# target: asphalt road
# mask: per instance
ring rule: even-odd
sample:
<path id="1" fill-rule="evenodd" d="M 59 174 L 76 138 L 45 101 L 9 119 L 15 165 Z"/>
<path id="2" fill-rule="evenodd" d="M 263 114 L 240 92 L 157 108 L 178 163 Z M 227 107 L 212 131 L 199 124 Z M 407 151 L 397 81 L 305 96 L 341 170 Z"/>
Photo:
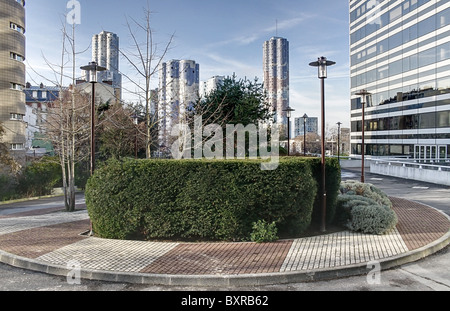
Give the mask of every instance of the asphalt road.
<path id="1" fill-rule="evenodd" d="M 218 288 L 155 286 L 82 280 L 80 284 L 69 284 L 65 277 L 54 276 L 16 268 L 0 263 L 0 291 L 75 291 L 79 292 L 94 291 L 114 291 L 127 292 L 131 291 L 176 292 L 234 291 L 239 293 L 269 295 L 278 292 L 293 293 L 303 291 L 450 291 L 450 247 L 448 246 L 442 250 L 424 259 L 389 270 L 381 272 L 376 282 L 370 279 L 368 275 L 364 275 L 310 283 L 295 283 L 265 286 Z M 450 187 L 377 175 L 366 172 L 366 182 L 374 184 L 389 195 L 416 201 L 430 205 L 450 215 Z M 35 208 L 45 208 L 54 207 L 62 203 L 62 197 L 23 203 L 17 203 L 10 205 L 0 205 L 0 214 L 4 214 L 19 210 L 23 211 Z M 343 180 L 348 179 L 358 180 L 361 173 L 355 170 L 343 170 L 342 175 Z M 77 199 L 80 207 L 84 204 L 84 198 L 80 195 Z M 155 295 L 153 299 L 165 299 L 168 297 Z M 178 300 L 174 300 L 170 303 L 178 304 Z M 176 296 L 179 300 L 184 296 Z"/>

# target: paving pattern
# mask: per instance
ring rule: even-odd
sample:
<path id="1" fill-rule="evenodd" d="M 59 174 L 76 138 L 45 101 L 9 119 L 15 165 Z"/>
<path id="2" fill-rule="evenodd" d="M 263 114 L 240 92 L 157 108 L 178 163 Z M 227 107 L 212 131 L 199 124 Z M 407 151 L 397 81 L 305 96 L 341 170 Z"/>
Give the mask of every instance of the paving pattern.
<path id="1" fill-rule="evenodd" d="M 178 245 L 175 243 L 161 243 L 153 242 L 113 240 L 96 238 L 93 237 L 84 239 L 41 256 L 37 259 L 53 264 L 65 266 L 70 261 L 75 261 L 79 263 L 81 267 L 86 269 L 116 271 L 129 272 L 139 272 L 158 258 L 159 258 Z"/>
<path id="2" fill-rule="evenodd" d="M 187 275 L 234 275 L 302 271 L 340 267 L 392 257 L 419 248 L 435 241 L 449 232 L 450 226 L 449 219 L 443 214 L 425 205 L 398 198 L 391 198 L 399 220 L 397 227 L 384 235 L 371 235 L 345 231 L 325 235 L 278 241 L 273 243 L 181 243 L 113 240 L 90 237 L 81 234 L 89 229 L 89 218 L 86 210 L 73 213 L 56 212 L 52 210 L 41 210 L 42 215 L 27 216 L 23 214 L 9 215 L 0 219 L 0 250 L 7 253 L 36 260 L 53 265 L 65 266 L 70 262 L 76 261 L 83 269 L 152 274 Z"/>
<path id="3" fill-rule="evenodd" d="M 393 230 L 385 235 L 370 235 L 346 231 L 325 235 L 295 240 L 280 270 L 281 272 L 290 271 L 321 269 L 355 264 L 373 261 L 397 255 L 404 252 L 409 251 L 397 230 Z"/>
<path id="4" fill-rule="evenodd" d="M 449 221 L 443 214 L 436 210 L 419 203 L 397 198 L 390 198 L 394 206 L 394 210 L 398 217 L 399 221 L 397 227 L 409 250 L 417 249 L 426 245 L 438 239 L 448 232 L 449 228 Z"/>

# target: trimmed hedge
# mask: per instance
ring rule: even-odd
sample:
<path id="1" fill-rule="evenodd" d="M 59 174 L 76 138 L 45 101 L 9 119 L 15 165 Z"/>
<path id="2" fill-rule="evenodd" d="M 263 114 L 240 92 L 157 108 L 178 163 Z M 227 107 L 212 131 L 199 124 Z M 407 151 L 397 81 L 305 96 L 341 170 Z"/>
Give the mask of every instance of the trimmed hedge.
<path id="1" fill-rule="evenodd" d="M 259 160 L 210 160 L 139 160 L 111 161 L 97 171 L 88 181 L 86 189 L 86 202 L 95 233 L 100 237 L 116 239 L 167 239 L 188 238 L 236 241 L 249 240 L 255 221 L 275 222 L 280 234 L 299 234 L 309 227 L 317 191 L 317 183 L 312 173 L 317 159 L 281 158 L 279 167 L 272 171 L 261 171 Z"/>
<path id="2" fill-rule="evenodd" d="M 326 190 L 326 223 L 329 224 L 333 223 L 335 218 L 337 200 L 341 183 L 341 170 L 339 162 L 336 158 L 326 158 L 325 172 L 326 174 L 325 182 Z M 323 195 L 322 186 L 322 171 L 321 158 L 311 158 L 312 171 L 318 185 L 317 195 L 315 200 L 312 218 L 313 223 L 320 224 L 322 216 L 322 199 Z"/>

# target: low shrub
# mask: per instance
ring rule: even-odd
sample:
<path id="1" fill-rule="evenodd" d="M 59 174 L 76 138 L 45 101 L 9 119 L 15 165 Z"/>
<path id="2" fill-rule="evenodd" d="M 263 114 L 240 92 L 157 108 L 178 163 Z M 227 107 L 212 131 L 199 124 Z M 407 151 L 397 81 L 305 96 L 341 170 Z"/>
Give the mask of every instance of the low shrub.
<path id="1" fill-rule="evenodd" d="M 351 220 L 348 224 L 348 229 L 355 231 L 359 231 L 364 233 L 375 234 L 381 235 L 389 231 L 395 227 L 398 221 L 397 217 L 394 211 L 388 207 L 377 204 L 372 205 L 357 205 L 352 208 L 351 213 Z"/>
<path id="2" fill-rule="evenodd" d="M 117 239 L 141 239 L 194 238 L 239 241 L 250 239 L 254 223 L 260 220 L 270 224 L 275 223 L 279 233 L 299 234 L 310 226 L 312 211 L 317 192 L 317 183 L 311 171 L 316 159 L 291 158 L 281 158 L 278 168 L 272 171 L 262 171 L 260 160 L 137 160 L 127 159 L 123 161 L 112 160 L 98 170 L 88 181 L 85 194 L 89 214 L 93 224 L 94 232 L 101 237 Z"/>
<path id="3" fill-rule="evenodd" d="M 57 159 L 49 157 L 45 157 L 40 160 L 27 165 L 19 175 L 17 181 L 17 186 L 16 191 L 20 197 L 31 197 L 47 195 L 51 194 L 54 187 L 62 186 L 61 168 Z"/>
<path id="4" fill-rule="evenodd" d="M 340 194 L 337 199 L 336 209 L 337 214 L 335 219 L 337 223 L 345 226 L 349 229 L 355 231 L 372 234 L 383 234 L 394 228 L 398 222 L 398 218 L 392 208 L 392 204 L 387 195 L 371 184 L 366 184 L 355 181 L 346 181 L 341 183 Z"/>
<path id="5" fill-rule="evenodd" d="M 340 186 L 340 194 L 354 194 L 373 199 L 379 204 L 387 206 L 392 208 L 392 204 L 390 200 L 386 194 L 372 184 L 368 183 L 362 183 L 358 181 L 352 180 L 348 180 L 342 182 Z"/>
<path id="6" fill-rule="evenodd" d="M 0 174 L 0 201 L 3 201 L 10 200 L 18 198 L 18 195 L 16 190 L 17 186 L 17 178 L 14 176 L 4 174 Z"/>
<path id="7" fill-rule="evenodd" d="M 259 221 L 253 223 L 253 231 L 251 234 L 251 241 L 258 243 L 270 242 L 274 241 L 278 239 L 276 223 L 275 222 L 269 223 L 271 224 L 268 223 L 264 220 L 257 220 Z"/>

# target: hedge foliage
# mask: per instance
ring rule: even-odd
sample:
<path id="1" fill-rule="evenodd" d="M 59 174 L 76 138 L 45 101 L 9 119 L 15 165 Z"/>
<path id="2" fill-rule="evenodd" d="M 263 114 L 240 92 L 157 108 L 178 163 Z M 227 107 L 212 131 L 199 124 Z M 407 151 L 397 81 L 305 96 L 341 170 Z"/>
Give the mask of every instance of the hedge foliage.
<path id="1" fill-rule="evenodd" d="M 398 219 L 396 214 L 392 208 L 392 204 L 387 195 L 379 189 L 371 184 L 363 183 L 356 181 L 346 181 L 341 183 L 340 192 L 337 201 L 337 213 L 336 222 L 345 225 L 348 229 L 365 233 L 374 234 L 385 234 L 396 226 Z"/>
<path id="2" fill-rule="evenodd" d="M 327 224 L 333 223 L 336 215 L 336 205 L 341 183 L 341 171 L 339 161 L 335 158 L 326 158 L 325 172 L 326 178 L 325 177 L 326 196 L 326 220 Z M 322 188 L 322 166 L 320 158 L 314 158 L 309 161 L 312 161 L 312 171 L 318 185 L 318 192 L 315 200 L 313 214 L 313 222 L 318 224 L 321 223 L 323 205 L 322 204 L 323 191 Z"/>
<path id="3" fill-rule="evenodd" d="M 308 228 L 311 222 L 312 212 L 317 192 L 317 182 L 313 174 L 318 159 L 281 158 L 279 167 L 272 171 L 261 171 L 260 160 L 180 160 L 138 160 L 110 161 L 96 172 L 88 181 L 85 194 L 89 214 L 93 224 L 94 232 L 101 237 L 116 239 L 167 239 L 188 238 L 236 241 L 249 240 L 255 223 L 261 221 L 271 224 L 275 221 L 279 233 L 299 234 Z M 337 187 L 334 192 L 339 192 Z"/>

